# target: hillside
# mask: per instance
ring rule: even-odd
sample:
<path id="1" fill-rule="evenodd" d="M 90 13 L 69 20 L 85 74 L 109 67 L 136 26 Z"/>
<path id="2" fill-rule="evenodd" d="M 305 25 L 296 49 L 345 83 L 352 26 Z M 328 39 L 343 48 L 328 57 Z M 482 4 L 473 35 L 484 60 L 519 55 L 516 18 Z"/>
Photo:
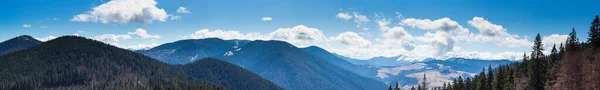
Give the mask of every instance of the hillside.
<path id="1" fill-rule="evenodd" d="M 212 58 L 205 58 L 188 64 L 182 65 L 183 70 L 189 75 L 206 81 L 215 83 L 233 90 L 282 90 L 282 88 L 263 78 L 251 72 L 230 63 Z"/>
<path id="2" fill-rule="evenodd" d="M 38 45 L 42 42 L 27 35 L 22 35 L 8 40 L 0 43 L 0 56 L 3 55 L 17 51 L 25 49 Z"/>
<path id="3" fill-rule="evenodd" d="M 217 55 L 222 53 L 228 50 L 233 49 L 248 42 L 243 40 L 224 40 L 216 38 L 208 38 L 206 39 L 194 39 L 182 40 L 170 43 L 168 43 L 152 48 L 148 50 L 140 50 L 135 52 L 137 52 L 167 63 L 178 64 L 183 64 L 192 62 L 196 60 Z"/>
<path id="4" fill-rule="evenodd" d="M 41 44 L 35 47 L 4 56 L 0 56 L 0 88 L 7 89 L 227 89 L 220 86 L 247 86 L 247 89 L 255 90 L 267 88 L 272 89 L 277 89 L 276 85 L 263 81 L 267 81 L 248 71 L 240 68 L 213 60 L 209 60 L 205 61 L 183 66 L 177 65 L 170 65 L 134 52 L 108 45 L 94 40 L 73 36 L 65 36 Z M 231 79 L 240 79 L 233 83 Z M 198 73 L 213 73 L 211 74 L 196 74 Z M 230 76 L 225 78 L 220 76 Z"/>
<path id="5" fill-rule="evenodd" d="M 216 57 L 242 67 L 251 71 L 279 85 L 286 89 L 293 90 L 368 90 L 385 89 L 378 86 L 385 86 L 385 84 L 370 78 L 364 77 L 336 66 L 336 65 L 330 63 L 300 49 L 288 43 L 281 41 L 253 41 L 235 50 L 231 50 L 222 54 L 222 55 Z"/>
<path id="6" fill-rule="evenodd" d="M 376 79 L 375 77 L 377 73 L 377 70 L 378 68 L 366 66 L 364 65 L 359 65 L 353 64 L 345 60 L 340 58 L 333 54 L 319 47 L 314 46 L 310 46 L 310 47 L 303 48 L 301 49 L 309 53 L 318 58 L 336 66 L 346 70 L 349 71 L 353 72 L 364 77 L 368 77 L 371 78 Z"/>

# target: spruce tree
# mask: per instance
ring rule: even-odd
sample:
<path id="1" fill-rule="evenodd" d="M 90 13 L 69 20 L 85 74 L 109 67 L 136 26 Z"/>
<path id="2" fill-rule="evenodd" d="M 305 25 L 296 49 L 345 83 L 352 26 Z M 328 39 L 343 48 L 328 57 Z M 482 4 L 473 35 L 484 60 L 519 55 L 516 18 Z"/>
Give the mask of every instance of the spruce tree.
<path id="1" fill-rule="evenodd" d="M 494 77 L 491 66 L 490 64 L 488 67 L 488 74 L 487 72 L 488 76 L 487 74 L 486 90 L 492 90 L 493 89 L 492 85 L 494 78 Z"/>
<path id="2" fill-rule="evenodd" d="M 599 19 L 597 14 L 595 18 L 592 22 L 590 28 L 589 36 L 588 41 L 589 44 L 593 45 L 593 47 L 595 47 L 599 46 L 600 40 L 600 24 Z"/>
<path id="3" fill-rule="evenodd" d="M 545 57 L 542 51 L 544 50 L 543 47 L 543 45 L 541 41 L 541 36 L 538 34 L 535 39 L 534 44 L 535 45 L 531 48 L 533 49 L 531 56 L 530 69 L 531 69 L 528 87 L 529 90 L 543 90 L 544 88 L 544 84 L 546 79 L 545 75 L 546 71 L 544 57 Z"/>
<path id="4" fill-rule="evenodd" d="M 565 47 L 566 47 L 566 51 L 572 51 L 577 50 L 579 44 L 578 41 L 578 37 L 577 39 L 575 28 L 573 27 L 572 31 L 569 35 L 567 39 Z"/>
<path id="5" fill-rule="evenodd" d="M 427 86 L 426 79 L 427 81 L 426 74 L 427 73 L 424 73 L 423 78 L 423 82 L 421 83 L 423 87 L 422 86 L 422 90 L 427 90 Z"/>

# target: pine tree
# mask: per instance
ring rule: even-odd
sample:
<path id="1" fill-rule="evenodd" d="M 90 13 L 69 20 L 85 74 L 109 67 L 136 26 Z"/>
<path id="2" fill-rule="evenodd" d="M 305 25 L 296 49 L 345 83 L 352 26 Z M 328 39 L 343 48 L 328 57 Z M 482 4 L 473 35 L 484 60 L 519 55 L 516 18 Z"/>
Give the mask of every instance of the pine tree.
<path id="1" fill-rule="evenodd" d="M 533 50 L 531 55 L 530 68 L 531 69 L 528 88 L 530 90 L 543 90 L 544 88 L 544 84 L 546 79 L 545 75 L 546 71 L 544 57 L 545 57 L 542 51 L 544 50 L 543 45 L 541 41 L 541 36 L 538 34 L 535 39 L 534 44 L 534 45 L 532 48 Z"/>
<path id="2" fill-rule="evenodd" d="M 396 86 L 394 90 L 400 90 L 400 86 L 399 82 L 401 81 L 397 81 L 396 84 Z"/>
<path id="3" fill-rule="evenodd" d="M 423 82 L 421 83 L 423 87 L 422 86 L 422 90 L 427 90 L 427 86 L 426 79 L 427 81 L 426 74 L 427 73 L 424 73 L 423 78 Z"/>
<path id="4" fill-rule="evenodd" d="M 572 31 L 569 35 L 567 39 L 565 47 L 566 47 L 566 51 L 572 51 L 577 50 L 579 44 L 578 41 L 578 37 L 577 39 L 575 28 L 573 27 Z"/>
<path id="5" fill-rule="evenodd" d="M 494 86 L 495 90 L 503 90 L 503 86 L 504 80 L 503 82 L 504 78 L 504 70 L 503 66 L 499 66 L 497 69 L 498 72 L 495 79 L 494 80 Z"/>
<path id="6" fill-rule="evenodd" d="M 390 84 L 388 90 L 392 90 L 392 86 Z"/>
<path id="7" fill-rule="evenodd" d="M 485 67 L 479 75 L 478 74 L 479 82 L 478 80 L 477 84 L 478 82 L 477 87 L 478 85 L 477 90 L 485 90 L 489 89 L 485 86 L 487 85 L 486 82 L 487 84 L 487 79 L 485 71 Z"/>
<path id="8" fill-rule="evenodd" d="M 595 18 L 592 22 L 590 28 L 589 37 L 587 42 L 592 45 L 594 46 L 592 47 L 596 47 L 600 46 L 600 24 L 599 19 L 597 14 Z"/>
<path id="9" fill-rule="evenodd" d="M 457 90 L 464 90 L 465 89 L 464 86 L 465 83 L 464 82 L 462 76 L 459 76 L 457 82 L 459 82 L 455 85 L 457 85 Z"/>
<path id="10" fill-rule="evenodd" d="M 412 90 L 416 90 L 414 86 L 413 86 L 409 89 Z"/>
<path id="11" fill-rule="evenodd" d="M 487 74 L 486 90 L 492 90 L 493 86 L 492 88 L 492 83 L 494 79 L 494 77 L 491 66 L 490 64 L 488 67 L 488 74 L 487 72 L 488 76 Z"/>

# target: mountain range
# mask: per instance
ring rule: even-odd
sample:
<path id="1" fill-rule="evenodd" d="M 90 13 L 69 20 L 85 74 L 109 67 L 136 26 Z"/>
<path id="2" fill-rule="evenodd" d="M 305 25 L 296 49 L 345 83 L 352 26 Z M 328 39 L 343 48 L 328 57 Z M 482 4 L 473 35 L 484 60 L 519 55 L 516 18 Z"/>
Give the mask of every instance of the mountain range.
<path id="1" fill-rule="evenodd" d="M 444 82 L 449 82 L 458 76 L 469 77 L 480 71 L 489 65 L 496 67 L 497 65 L 510 63 L 513 61 L 503 60 L 488 60 L 457 58 L 451 58 L 442 60 L 436 59 L 430 59 L 419 61 L 402 61 L 402 55 L 393 57 L 376 57 L 365 60 L 355 59 L 329 52 L 322 48 L 314 46 L 299 48 L 282 41 L 276 41 L 224 40 L 217 38 L 194 39 L 182 40 L 164 44 L 147 50 L 135 50 L 133 55 L 130 51 L 80 37 L 69 36 L 49 41 L 48 44 L 39 41 L 29 36 L 25 35 L 0 43 L 1 50 L 16 54 L 0 57 L 0 61 L 13 61 L 42 60 L 46 61 L 59 60 L 68 67 L 81 66 L 75 63 L 92 63 L 83 66 L 106 66 L 85 60 L 103 58 L 104 62 L 108 56 L 117 63 L 105 64 L 111 66 L 119 66 L 119 68 L 97 67 L 93 70 L 106 69 L 129 73 L 134 77 L 141 76 L 146 79 L 168 76 L 172 78 L 162 82 L 180 81 L 193 86 L 209 86 L 213 88 L 246 89 L 289 89 L 294 90 L 317 89 L 331 89 L 335 90 L 344 89 L 356 90 L 375 89 L 384 89 L 385 85 L 398 81 L 405 87 L 416 85 L 422 80 L 423 75 L 427 74 L 427 82 L 431 82 L 429 86 L 440 86 Z M 86 78 L 85 83 L 68 84 L 63 86 L 51 84 L 52 88 L 75 88 L 79 88 L 92 82 L 113 83 L 118 82 L 105 79 L 97 80 L 95 76 L 109 77 L 112 79 L 123 76 L 110 77 L 105 74 L 98 75 L 85 73 L 81 78 Z M 7 68 L 13 65 L 31 64 L 31 62 L 13 62 L 4 69 L 11 71 L 15 67 Z M 160 85 L 159 83 L 144 83 L 156 86 L 144 88 L 174 87 L 170 84 Z M 36 57 L 20 58 L 14 56 L 35 53 Z M 141 71 L 132 73 L 131 68 L 139 69 L 146 72 L 154 72 L 149 76 Z M 148 66 L 129 65 L 133 63 L 153 63 Z M 141 59 L 146 61 L 123 62 L 118 60 L 135 60 Z M 48 88 L 48 86 L 38 85 L 33 88 Z M 85 57 L 81 55 L 92 55 L 98 58 Z M 157 76 L 152 76 L 157 72 L 164 73 Z M 143 70 L 139 68 L 155 68 L 150 70 Z M 37 71 L 49 72 L 43 68 Z M 118 78 L 127 81 L 132 79 L 126 78 Z M 107 72 L 106 71 L 86 71 L 89 72 Z M 55 65 L 46 68 L 56 68 Z M 38 47 L 47 47 L 42 50 Z M 74 72 L 69 70 L 61 72 Z M 74 51 L 68 52 L 61 49 Z M 44 50 L 44 54 L 38 53 Z M 42 77 L 34 75 L 30 77 Z M 32 46 L 31 50 L 27 49 Z M 9 85 L 8 87 L 15 88 Z M 68 60 L 75 59 L 75 61 Z"/>
<path id="2" fill-rule="evenodd" d="M 192 63 L 183 65 L 170 65 L 140 54 L 127 50 L 116 47 L 93 40 L 75 36 L 63 36 L 36 46 L 9 54 L 0 56 L 0 88 L 7 89 L 226 89 L 273 90 L 283 89 L 274 84 L 251 72 L 232 64 L 214 59 L 209 58 Z"/>

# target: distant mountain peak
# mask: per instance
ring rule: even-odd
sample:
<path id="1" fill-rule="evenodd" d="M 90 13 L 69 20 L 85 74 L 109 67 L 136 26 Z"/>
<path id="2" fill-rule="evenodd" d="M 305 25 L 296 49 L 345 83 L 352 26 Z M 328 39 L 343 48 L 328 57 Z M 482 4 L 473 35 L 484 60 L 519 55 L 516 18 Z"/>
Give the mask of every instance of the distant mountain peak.
<path id="1" fill-rule="evenodd" d="M 42 42 L 28 35 L 22 35 L 8 40 L 0 43 L 0 55 L 2 55 L 25 49 L 38 45 Z"/>

